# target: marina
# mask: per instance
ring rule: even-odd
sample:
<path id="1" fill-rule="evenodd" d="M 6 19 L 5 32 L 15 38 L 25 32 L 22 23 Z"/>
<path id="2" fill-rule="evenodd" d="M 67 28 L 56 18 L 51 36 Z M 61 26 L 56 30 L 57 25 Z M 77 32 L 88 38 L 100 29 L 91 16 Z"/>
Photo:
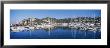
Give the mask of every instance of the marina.
<path id="1" fill-rule="evenodd" d="M 49 28 L 61 26 L 64 27 L 62 26 L 72 28 L 80 30 L 84 30 L 93 31 L 100 31 L 100 27 L 94 27 L 93 28 L 94 24 L 88 24 L 90 25 L 85 24 L 87 25 L 81 23 L 73 24 L 67 25 L 69 24 L 64 23 L 63 25 L 63 23 L 59 25 L 50 24 L 44 25 L 32 26 L 23 26 L 11 27 L 11 31 L 12 31 L 16 32 L 14 31 L 18 32 L 24 30 L 28 30 L 41 29 L 45 28 L 43 29 L 48 28 Z"/>
<path id="2" fill-rule="evenodd" d="M 81 22 L 75 22 L 63 23 L 59 23 L 53 22 L 55 23 L 51 22 L 50 18 L 49 20 L 48 18 L 49 21 L 45 22 L 47 23 L 36 24 L 32 22 L 36 20 L 30 21 L 29 25 L 28 22 L 25 22 L 21 24 L 13 25 L 10 27 L 11 33 L 11 34 L 10 38 L 13 39 L 100 39 L 101 38 L 100 23 L 96 22 L 97 23 L 89 22 L 85 23 Z"/>
<path id="3" fill-rule="evenodd" d="M 22 14 L 21 12 L 28 12 L 24 15 L 30 14 L 28 15 L 34 15 L 32 16 L 20 17 L 16 17 L 12 16 L 15 18 L 11 19 L 10 28 L 10 39 L 101 39 L 101 19 L 100 10 L 22 10 L 24 11 L 20 10 L 12 10 L 15 11 L 21 11 L 16 15 L 19 15 L 19 13 Z M 43 16 L 37 16 L 38 14 L 41 15 Z M 17 18 L 14 20 L 12 19 Z M 13 13 L 15 13 L 14 11 Z M 40 12 L 42 13 L 39 13 Z"/>

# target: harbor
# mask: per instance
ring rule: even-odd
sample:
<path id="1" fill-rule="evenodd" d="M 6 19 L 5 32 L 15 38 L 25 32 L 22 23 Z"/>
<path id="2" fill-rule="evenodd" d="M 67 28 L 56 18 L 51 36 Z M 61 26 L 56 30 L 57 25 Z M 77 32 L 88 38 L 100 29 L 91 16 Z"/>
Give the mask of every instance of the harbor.
<path id="1" fill-rule="evenodd" d="M 13 39 L 17 39 L 15 38 L 20 39 L 18 38 L 23 39 L 21 38 L 26 39 L 24 38 L 31 39 L 37 39 L 35 38 L 40 39 L 50 39 L 48 38 L 57 39 L 69 39 L 67 38 L 72 39 L 80 39 L 78 38 L 83 39 L 87 39 L 85 38 L 90 39 L 88 38 L 93 39 L 97 39 L 101 38 L 100 35 L 101 37 L 100 31 L 101 33 L 101 26 L 99 25 L 102 25 L 98 22 L 93 23 L 95 22 L 85 22 L 87 23 L 83 22 L 74 22 L 76 21 L 72 22 L 70 19 L 70 21 L 66 23 L 62 22 L 55 22 L 49 19 L 48 18 L 46 22 L 46 19 L 45 21 L 41 23 L 39 22 L 41 24 L 37 24 L 39 23 L 34 21 L 36 21 L 35 17 L 33 20 L 33 18 L 29 18 L 31 19 L 26 21 L 26 18 L 23 22 L 22 21 L 20 25 L 20 23 L 15 25 L 11 25 L 10 29 L 11 31 L 11 38 Z M 83 37 L 78 37 L 79 35 Z"/>
<path id="2" fill-rule="evenodd" d="M 100 31 L 101 29 L 101 25 L 100 21 L 96 22 L 96 20 L 95 20 L 91 22 L 89 21 L 88 23 L 87 21 L 85 22 L 82 21 L 78 22 L 80 21 L 76 22 L 72 20 L 71 20 L 67 22 L 62 22 L 64 21 L 59 22 L 55 21 L 57 22 L 51 20 L 52 18 L 49 19 L 49 18 L 46 20 L 41 20 L 41 22 L 37 22 L 37 19 L 35 18 L 29 18 L 29 21 L 28 19 L 21 22 L 22 23 L 17 24 L 13 25 L 15 24 L 11 24 L 10 30 L 16 32 L 17 32 L 25 30 L 29 30 L 42 29 L 50 28 L 57 27 L 64 27 L 62 26 L 72 28 L 80 30 L 84 30 L 93 31 Z"/>
<path id="3" fill-rule="evenodd" d="M 47 10 L 43 9 L 45 10 L 11 10 L 10 13 L 10 39 L 101 39 L 101 10 L 81 10 L 83 9 L 79 10 L 70 10 L 72 9 L 68 10 L 69 9 L 64 10 L 56 9 Z"/>

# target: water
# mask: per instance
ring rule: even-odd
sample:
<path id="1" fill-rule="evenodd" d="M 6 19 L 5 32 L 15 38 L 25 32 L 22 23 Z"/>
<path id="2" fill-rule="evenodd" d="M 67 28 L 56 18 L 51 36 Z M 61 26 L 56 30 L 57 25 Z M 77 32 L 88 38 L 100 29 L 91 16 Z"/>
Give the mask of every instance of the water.
<path id="1" fill-rule="evenodd" d="M 27 31 L 13 32 L 10 33 L 10 39 L 101 39 L 101 32 L 97 31 L 98 32 L 88 31 L 80 30 L 68 28 L 69 27 L 57 27 L 55 28 L 41 29 L 39 29 Z"/>

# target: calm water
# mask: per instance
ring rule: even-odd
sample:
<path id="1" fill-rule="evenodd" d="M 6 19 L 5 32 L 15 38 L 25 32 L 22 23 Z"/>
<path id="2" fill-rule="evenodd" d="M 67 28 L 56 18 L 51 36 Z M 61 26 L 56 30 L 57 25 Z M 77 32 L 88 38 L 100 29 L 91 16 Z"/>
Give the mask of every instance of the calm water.
<path id="1" fill-rule="evenodd" d="M 101 32 L 96 31 L 98 32 L 88 31 L 78 30 L 65 27 L 56 27 L 58 28 L 53 28 L 43 29 L 39 29 L 27 31 L 15 32 L 11 32 L 10 34 L 10 38 L 13 39 L 101 39 Z"/>

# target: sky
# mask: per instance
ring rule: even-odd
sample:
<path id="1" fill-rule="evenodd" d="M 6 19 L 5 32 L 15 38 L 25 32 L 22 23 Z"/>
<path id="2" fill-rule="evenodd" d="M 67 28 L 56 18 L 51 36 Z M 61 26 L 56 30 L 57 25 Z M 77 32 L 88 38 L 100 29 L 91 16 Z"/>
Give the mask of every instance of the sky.
<path id="1" fill-rule="evenodd" d="M 74 18 L 83 16 L 84 17 L 88 17 L 101 16 L 101 10 L 83 10 L 85 9 L 79 10 L 74 10 L 70 9 L 72 10 L 66 9 L 68 10 L 64 10 L 58 9 L 60 10 L 56 9 L 58 10 L 50 9 L 52 10 L 46 10 L 48 9 L 43 10 L 31 9 L 33 10 L 21 9 L 20 10 L 18 9 L 14 10 L 10 10 L 10 20 L 11 24 L 14 24 L 19 22 L 24 19 L 31 18 L 37 18 L 42 19 L 43 18 L 50 17 L 59 19 L 66 18 Z"/>

